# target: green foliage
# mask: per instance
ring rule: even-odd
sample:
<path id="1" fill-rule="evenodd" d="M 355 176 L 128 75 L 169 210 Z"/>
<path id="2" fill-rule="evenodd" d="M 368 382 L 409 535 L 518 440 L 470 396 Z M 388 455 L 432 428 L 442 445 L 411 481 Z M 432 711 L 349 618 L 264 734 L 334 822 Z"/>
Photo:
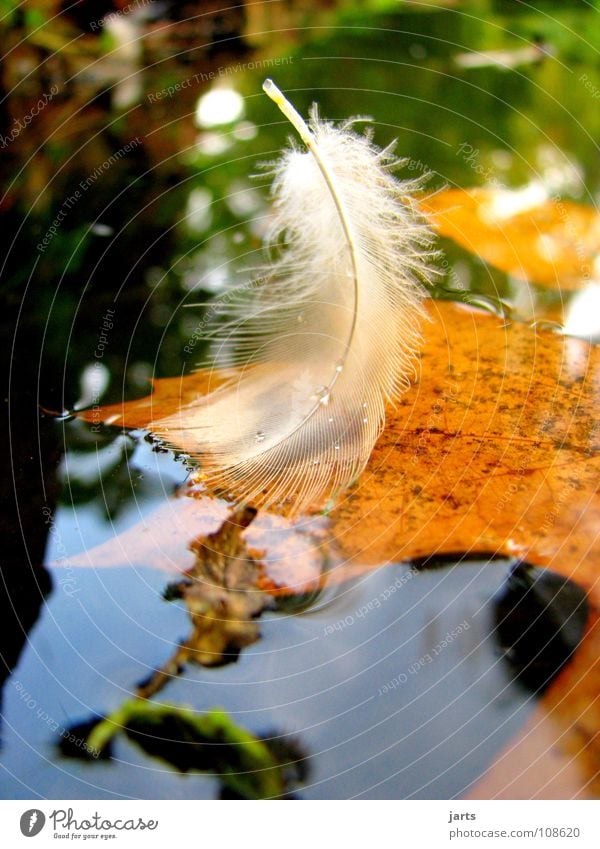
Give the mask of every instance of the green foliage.
<path id="1" fill-rule="evenodd" d="M 263 799 L 276 798 L 286 794 L 290 767 L 294 767 L 294 759 L 300 755 L 288 745 L 282 747 L 280 740 L 260 739 L 235 723 L 224 710 L 214 708 L 202 715 L 192 709 L 165 704 L 158 705 L 142 700 L 131 700 L 94 726 L 87 739 L 87 748 L 97 756 L 104 752 L 117 734 L 124 733 L 150 755 L 158 757 L 180 772 L 200 771 L 215 773 L 223 787 L 241 799 Z"/>

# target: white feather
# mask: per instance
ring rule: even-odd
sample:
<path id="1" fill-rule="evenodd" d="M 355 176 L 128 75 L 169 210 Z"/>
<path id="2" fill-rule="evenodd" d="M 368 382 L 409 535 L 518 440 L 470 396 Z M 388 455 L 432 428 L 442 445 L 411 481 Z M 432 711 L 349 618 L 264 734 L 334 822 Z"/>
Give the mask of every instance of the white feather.
<path id="1" fill-rule="evenodd" d="M 424 290 L 420 282 L 428 277 L 431 236 L 411 197 L 416 184 L 395 180 L 389 169 L 396 164 L 389 148 L 379 151 L 367 136 L 354 133 L 351 120 L 338 128 L 319 119 L 313 106 L 309 128 L 270 80 L 264 88 L 298 130 L 309 152 L 288 148 L 274 167 L 274 219 L 268 242 L 273 246 L 284 240 L 284 247 L 250 284 L 227 296 L 228 324 L 215 318 L 208 330 L 215 360 L 237 365 L 236 376 L 176 414 L 152 423 L 149 429 L 200 459 L 204 479 L 246 502 L 285 506 L 294 513 L 333 497 L 360 474 L 383 427 L 386 403 L 407 388 L 414 373 Z"/>

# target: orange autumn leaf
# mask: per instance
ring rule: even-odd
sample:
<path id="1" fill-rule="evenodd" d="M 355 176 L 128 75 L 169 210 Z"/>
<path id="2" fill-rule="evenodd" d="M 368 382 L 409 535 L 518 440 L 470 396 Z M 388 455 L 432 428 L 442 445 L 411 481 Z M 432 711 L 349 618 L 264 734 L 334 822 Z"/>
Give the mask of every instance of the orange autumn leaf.
<path id="1" fill-rule="evenodd" d="M 199 370 L 188 376 L 170 377 L 151 380 L 153 393 L 138 399 L 102 406 L 95 406 L 75 413 L 78 417 L 95 426 L 102 424 L 119 426 L 131 429 L 137 428 L 146 429 L 149 423 L 183 407 L 198 401 L 201 397 L 213 391 L 235 375 L 235 369 L 223 369 L 219 370 Z"/>
<path id="2" fill-rule="evenodd" d="M 515 277 L 565 289 L 576 289 L 594 277 L 594 263 L 600 249 L 600 215 L 595 208 L 559 199 L 529 202 L 524 192 L 493 188 L 472 188 L 442 191 L 420 201 L 420 207 L 440 235 L 450 238 L 465 248 L 501 270 Z"/>
<path id="3" fill-rule="evenodd" d="M 586 572 L 587 587 L 595 580 L 600 522 L 600 504 L 597 497 L 599 436 L 597 424 L 600 389 L 599 351 L 580 340 L 532 330 L 520 324 L 504 325 L 499 318 L 453 303 L 429 302 L 430 324 L 426 327 L 419 380 L 388 413 L 387 425 L 360 480 L 340 498 L 328 520 L 341 559 L 361 567 L 443 552 L 492 552 L 526 557 L 532 564 L 549 565 L 570 577 Z M 208 379 L 217 380 L 223 375 L 197 372 L 185 377 L 156 381 L 154 396 L 78 414 L 89 421 L 102 420 L 128 427 L 141 427 L 178 411 L 183 424 L 186 405 L 201 397 Z M 184 430 L 163 432 L 156 434 L 192 454 L 199 435 Z"/>
<path id="4" fill-rule="evenodd" d="M 571 660 L 562 670 L 539 702 L 534 712 L 525 725 L 498 756 L 488 770 L 472 788 L 467 799 L 600 798 L 600 736 L 598 732 L 600 725 L 600 619 L 597 605 L 592 610 L 584 638 Z"/>
<path id="5" fill-rule="evenodd" d="M 498 318 L 453 304 L 434 302 L 430 306 L 433 323 L 427 328 L 419 383 L 401 399 L 373 453 L 367 471 L 331 514 L 336 542 L 344 556 L 357 562 L 373 564 L 442 552 L 488 552 L 522 556 L 531 562 L 553 568 L 571 578 L 585 573 L 587 587 L 595 581 L 599 555 L 600 506 L 598 469 L 600 386 L 600 351 L 582 341 L 544 331 L 537 333 L 518 323 L 504 325 Z"/>

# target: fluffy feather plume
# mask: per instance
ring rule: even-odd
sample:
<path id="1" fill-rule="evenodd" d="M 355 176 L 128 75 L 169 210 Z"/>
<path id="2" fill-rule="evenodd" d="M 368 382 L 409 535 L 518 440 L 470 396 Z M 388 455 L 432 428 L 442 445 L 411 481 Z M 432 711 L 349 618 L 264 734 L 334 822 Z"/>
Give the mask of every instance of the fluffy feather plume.
<path id="1" fill-rule="evenodd" d="M 214 361 L 238 366 L 235 377 L 172 416 L 150 424 L 153 431 L 199 458 L 204 479 L 246 502 L 284 506 L 293 513 L 331 498 L 360 474 L 383 427 L 386 403 L 406 389 L 414 372 L 414 358 L 422 316 L 423 280 L 427 278 L 431 235 L 410 197 L 416 183 L 397 181 L 389 171 L 396 163 L 389 148 L 379 151 L 367 136 L 355 134 L 352 120 L 338 127 L 319 119 L 314 106 L 309 127 L 269 79 L 263 87 L 296 128 L 308 150 L 287 149 L 273 168 L 274 219 L 268 241 L 276 255 L 249 285 L 227 295 L 227 323 L 215 314 L 206 330 L 213 343 Z"/>

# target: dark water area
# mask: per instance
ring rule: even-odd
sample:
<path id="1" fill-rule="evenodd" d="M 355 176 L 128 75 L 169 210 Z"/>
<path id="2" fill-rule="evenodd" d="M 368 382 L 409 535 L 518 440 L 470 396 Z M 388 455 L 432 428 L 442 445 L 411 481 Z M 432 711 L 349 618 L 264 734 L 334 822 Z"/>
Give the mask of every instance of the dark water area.
<path id="1" fill-rule="evenodd" d="M 161 597 L 170 576 L 151 568 L 59 568 L 51 565 L 117 536 L 165 502 L 190 475 L 184 458 L 154 450 L 143 434 L 96 427 L 57 414 L 146 395 L 152 378 L 190 373 L 204 352 L 197 335 L 204 308 L 191 306 L 227 291 L 264 259 L 261 242 L 267 226 L 269 178 L 259 164 L 274 159 L 291 132 L 260 86 L 271 75 L 304 115 L 314 100 L 328 119 L 371 115 L 375 141 L 382 147 L 396 138 L 406 177 L 429 173 L 428 188 L 500 185 L 595 204 L 600 187 L 598 168 L 600 15 L 592 5 L 571 3 L 549 14 L 513 4 L 480 2 L 424 11 L 373 10 L 350 4 L 278 36 L 248 35 L 249 20 L 240 9 L 218 17 L 209 3 L 203 16 L 185 21 L 171 13 L 172 31 L 162 32 L 155 19 L 131 19 L 130 26 L 152 29 L 143 52 L 129 47 L 119 27 L 96 29 L 91 9 L 59 17 L 63 25 L 13 13 L 6 18 L 1 122 L 3 258 L 1 266 L 6 466 L 2 479 L 2 560 L 3 678 L 0 762 L 4 798 L 214 798 L 221 791 L 213 775 L 182 775 L 120 738 L 111 761 L 92 763 L 64 757 L 56 743 L 72 725 L 115 710 L 144 676 L 165 661 L 187 630 L 185 610 Z M 274 733 L 294 741 L 307 758 L 306 777 L 295 790 L 298 798 L 456 798 L 466 793 L 525 722 L 537 702 L 531 687 L 517 680 L 495 630 L 497 604 L 514 563 L 482 560 L 411 572 L 411 564 L 390 564 L 341 589 L 330 589 L 300 613 L 269 612 L 260 619 L 262 639 L 218 670 L 188 666 L 159 699 L 204 710 L 220 705 L 255 735 Z M 446 240 L 441 240 L 440 278 L 432 295 L 461 301 L 474 297 L 490 311 L 507 303 L 518 320 L 531 322 L 544 313 L 578 333 L 572 305 L 580 297 L 511 278 Z M 401 594 L 385 592 L 405 575 Z M 85 32 L 87 47 L 69 41 Z"/>

